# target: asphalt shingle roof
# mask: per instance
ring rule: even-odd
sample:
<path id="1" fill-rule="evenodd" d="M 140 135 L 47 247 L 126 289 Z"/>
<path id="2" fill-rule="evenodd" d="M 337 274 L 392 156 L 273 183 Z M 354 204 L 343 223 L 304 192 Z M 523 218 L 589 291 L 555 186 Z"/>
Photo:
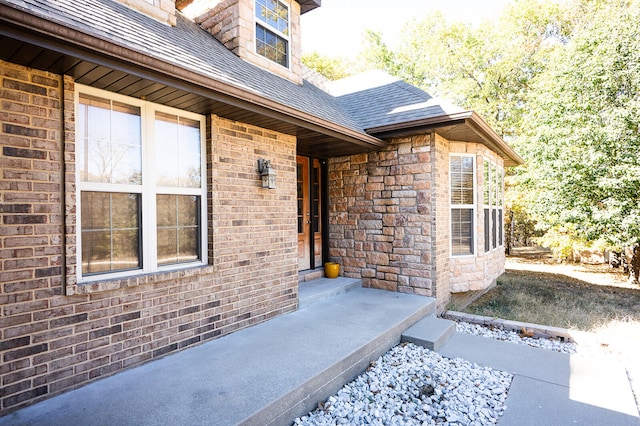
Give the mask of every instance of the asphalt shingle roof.
<path id="1" fill-rule="evenodd" d="M 306 79 L 301 86 L 242 60 L 220 43 L 211 35 L 177 10 L 177 26 L 171 27 L 113 0 L 9 0 L 12 7 L 21 8 L 32 14 L 63 25 L 68 28 L 81 32 L 217 80 L 331 122 L 362 133 L 368 128 L 446 114 L 450 109 L 421 90 L 381 72 L 369 73 L 349 78 L 330 84 L 332 95 Z"/>
<path id="2" fill-rule="evenodd" d="M 361 125 L 363 129 L 447 115 L 465 111 L 460 108 L 433 97 L 426 92 L 392 76 L 382 71 L 370 71 L 330 83 L 329 90 L 335 96 L 342 107 Z"/>

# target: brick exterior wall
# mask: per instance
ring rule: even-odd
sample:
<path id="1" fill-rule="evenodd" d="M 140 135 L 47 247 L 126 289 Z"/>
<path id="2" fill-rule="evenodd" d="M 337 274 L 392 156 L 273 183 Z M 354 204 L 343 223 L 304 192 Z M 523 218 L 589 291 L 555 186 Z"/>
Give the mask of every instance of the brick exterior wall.
<path id="1" fill-rule="evenodd" d="M 194 21 L 210 33 L 219 41 L 238 56 L 254 64 L 275 74 L 288 79 L 297 84 L 302 84 L 302 59 L 300 18 L 300 6 L 298 2 L 282 0 L 289 8 L 290 33 L 289 38 L 289 65 L 288 69 L 256 53 L 255 30 L 255 0 L 218 0 L 218 3 L 206 0 L 215 5 L 201 15 L 193 17 Z"/>
<path id="2" fill-rule="evenodd" d="M 154 0 L 150 2 L 147 0 L 116 0 L 122 3 L 161 22 L 174 27 L 176 24 L 175 7 L 175 0 Z"/>
<path id="3" fill-rule="evenodd" d="M 75 279 L 75 241 L 76 223 L 73 83 L 72 79 L 0 61 L 0 88 L 2 95 L 0 124 L 0 415 L 132 366 L 297 309 L 296 195 L 295 184 L 295 138 L 239 123 L 209 116 L 207 137 L 209 265 L 177 271 L 78 285 Z M 270 159 L 278 174 L 278 189 L 262 189 L 256 163 L 259 157 Z"/>
<path id="4" fill-rule="evenodd" d="M 437 312 L 442 312 L 446 307 L 451 297 L 450 278 L 451 259 L 450 254 L 450 235 L 451 227 L 450 220 L 449 155 L 449 141 L 434 133 L 432 137 L 432 147 L 433 179 L 432 204 L 435 210 L 435 219 L 431 224 L 434 235 L 437 236 L 433 249 L 435 292 L 434 296 L 437 301 Z"/>
<path id="5" fill-rule="evenodd" d="M 505 251 L 499 248 L 484 254 L 484 222 L 482 216 L 483 158 L 488 157 L 501 166 L 502 162 L 496 155 L 481 144 L 451 142 L 437 134 L 428 134 L 393 140 L 386 151 L 331 159 L 329 163 L 329 248 L 330 259 L 341 264 L 345 276 L 362 278 L 364 286 L 434 297 L 437 301 L 437 312 L 445 311 L 454 294 L 456 301 L 472 300 L 473 294 L 489 288 L 504 271 Z M 471 153 L 476 155 L 477 178 L 476 255 L 465 257 L 450 257 L 450 233 L 449 156 L 450 152 Z"/>

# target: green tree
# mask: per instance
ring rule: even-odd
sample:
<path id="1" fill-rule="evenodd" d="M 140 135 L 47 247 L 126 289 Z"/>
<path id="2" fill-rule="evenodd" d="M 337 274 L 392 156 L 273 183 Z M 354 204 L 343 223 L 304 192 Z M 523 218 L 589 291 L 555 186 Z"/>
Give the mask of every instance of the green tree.
<path id="1" fill-rule="evenodd" d="M 544 70 L 551 52 L 565 41 L 573 25 L 573 20 L 567 9 L 561 8 L 555 1 L 517 1 L 507 10 L 498 23 L 486 22 L 477 27 L 457 22 L 450 23 L 439 13 L 428 15 L 425 19 L 408 23 L 404 28 L 402 40 L 398 48 L 392 49 L 386 45 L 379 33 L 369 32 L 365 58 L 370 66 L 384 70 L 439 97 L 445 98 L 463 107 L 474 110 L 481 114 L 498 133 L 510 140 L 516 139 L 520 134 L 523 116 L 527 109 L 531 81 Z"/>
<path id="2" fill-rule="evenodd" d="M 408 23 L 404 29 L 403 38 L 398 48 L 392 49 L 384 43 L 380 33 L 367 33 L 369 46 L 363 55 L 369 66 L 384 70 L 439 97 L 445 98 L 461 106 L 480 113 L 495 131 L 518 148 L 532 92 L 531 87 L 536 78 L 549 66 L 553 52 L 564 47 L 583 14 L 574 7 L 564 7 L 553 1 L 541 0 L 524 0 L 513 3 L 496 23 L 488 22 L 476 27 L 460 23 L 450 23 L 439 13 L 429 15 L 422 20 Z M 518 183 L 527 179 L 518 177 L 524 170 L 509 170 L 505 182 L 507 186 L 506 199 L 507 217 L 514 220 L 506 224 L 513 227 L 507 235 L 509 242 L 528 242 L 537 232 L 527 210 L 527 196 L 519 190 Z"/>
<path id="3" fill-rule="evenodd" d="M 529 163 L 522 177 L 522 189 L 531 189 L 530 210 L 539 222 L 549 229 L 568 225 L 578 237 L 588 240 L 604 239 L 612 248 L 640 244 L 640 10 L 637 1 L 601 1 L 582 5 L 582 10 L 589 19 L 583 19 L 565 48 L 554 53 L 546 72 L 540 75 L 533 89 L 534 96 L 527 119 L 528 127 L 527 136 L 519 146 Z"/>
<path id="4" fill-rule="evenodd" d="M 302 59 L 302 63 L 306 66 L 314 70 L 329 80 L 337 80 L 349 76 L 354 68 L 353 65 L 348 63 L 341 59 L 321 55 L 316 52 L 311 52 L 313 53 L 303 55 Z"/>

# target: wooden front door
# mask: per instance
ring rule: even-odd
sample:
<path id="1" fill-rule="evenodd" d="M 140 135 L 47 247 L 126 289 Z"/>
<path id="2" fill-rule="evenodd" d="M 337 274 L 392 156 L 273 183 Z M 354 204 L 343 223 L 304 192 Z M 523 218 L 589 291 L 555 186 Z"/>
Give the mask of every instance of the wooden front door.
<path id="1" fill-rule="evenodd" d="M 309 173 L 309 169 L 310 161 L 308 157 L 297 156 L 297 199 L 298 253 L 299 270 L 306 270 L 311 268 L 311 228 L 310 196 Z"/>
<path id="2" fill-rule="evenodd" d="M 323 224 L 323 170 L 321 161 L 302 156 L 297 156 L 297 197 L 298 245 L 299 271 L 315 268 L 322 266 L 323 258 L 323 234 L 322 230 Z"/>
<path id="3" fill-rule="evenodd" d="M 322 171 L 321 162 L 315 158 L 313 162 L 311 182 L 311 224 L 313 235 L 313 253 L 314 263 L 312 267 L 317 268 L 322 266 L 323 246 L 322 230 L 323 224 L 323 198 Z"/>

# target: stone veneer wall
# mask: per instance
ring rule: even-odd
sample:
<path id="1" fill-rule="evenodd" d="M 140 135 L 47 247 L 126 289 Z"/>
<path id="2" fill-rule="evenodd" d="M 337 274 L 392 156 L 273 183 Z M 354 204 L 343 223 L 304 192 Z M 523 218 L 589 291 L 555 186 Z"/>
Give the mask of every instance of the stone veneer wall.
<path id="1" fill-rule="evenodd" d="M 502 161 L 482 144 L 451 142 L 436 133 L 393 140 L 386 151 L 331 159 L 329 163 L 329 211 L 330 229 L 329 252 L 331 260 L 341 263 L 344 276 L 363 278 L 364 286 L 435 297 L 437 302 L 437 311 L 442 312 L 453 298 L 458 302 L 472 299 L 495 283 L 498 276 L 504 272 L 504 250 L 498 248 L 484 254 L 482 194 L 483 181 L 482 162 L 486 156 L 501 165 Z M 450 218 L 449 155 L 453 152 L 476 154 L 477 175 L 476 255 L 467 257 L 450 257 Z"/>
<path id="2" fill-rule="evenodd" d="M 394 140 L 386 151 L 336 158 L 329 160 L 329 253 L 331 260 L 339 262 L 342 266 L 345 276 L 363 278 L 363 286 L 435 297 L 433 277 L 433 230 L 431 225 L 434 212 L 432 208 L 432 159 L 431 134 Z"/>
<path id="3" fill-rule="evenodd" d="M 0 415 L 135 365 L 266 320 L 297 308 L 296 202 L 295 177 L 295 138 L 213 116 L 208 119 L 207 151 L 209 207 L 208 233 L 210 265 L 137 277 L 77 285 L 75 278 L 75 210 L 74 85 L 72 79 L 0 61 L 0 88 L 2 100 L 0 120 Z M 261 188 L 256 162 L 259 157 L 269 158 L 278 172 L 278 189 L 271 190 Z"/>
<path id="4" fill-rule="evenodd" d="M 300 14 L 300 4 L 296 1 L 281 0 L 289 7 L 290 32 L 289 39 L 289 68 L 284 67 L 256 53 L 255 31 L 255 0 L 217 0 L 217 4 L 211 0 L 199 0 L 209 2 L 204 4 L 211 8 L 198 16 L 192 16 L 195 22 L 210 33 L 219 41 L 238 56 L 254 64 L 275 74 L 288 79 L 297 84 L 302 84 L 302 78 Z M 196 10 L 200 10 L 201 6 L 196 5 Z"/>

